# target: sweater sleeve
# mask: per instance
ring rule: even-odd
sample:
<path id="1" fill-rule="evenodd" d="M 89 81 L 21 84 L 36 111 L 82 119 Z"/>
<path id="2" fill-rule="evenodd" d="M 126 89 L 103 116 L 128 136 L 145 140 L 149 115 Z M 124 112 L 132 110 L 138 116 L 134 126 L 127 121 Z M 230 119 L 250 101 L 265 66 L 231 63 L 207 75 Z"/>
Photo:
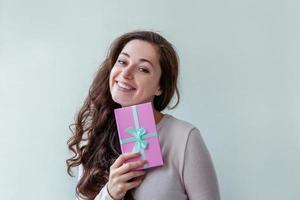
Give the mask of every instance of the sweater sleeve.
<path id="1" fill-rule="evenodd" d="M 115 200 L 109 195 L 108 191 L 107 186 L 107 183 L 100 191 L 96 197 L 95 196 L 94 200 Z M 78 181 L 79 181 L 82 175 L 83 169 L 82 170 L 82 165 L 79 165 L 78 170 Z M 83 200 L 79 197 L 76 197 L 76 200 Z"/>
<path id="2" fill-rule="evenodd" d="M 185 151 L 183 167 L 183 180 L 184 184 L 189 200 L 220 200 L 220 196 L 218 186 L 218 184 L 214 168 L 210 155 L 206 146 L 202 138 L 199 129 L 193 128 L 189 134 Z"/>

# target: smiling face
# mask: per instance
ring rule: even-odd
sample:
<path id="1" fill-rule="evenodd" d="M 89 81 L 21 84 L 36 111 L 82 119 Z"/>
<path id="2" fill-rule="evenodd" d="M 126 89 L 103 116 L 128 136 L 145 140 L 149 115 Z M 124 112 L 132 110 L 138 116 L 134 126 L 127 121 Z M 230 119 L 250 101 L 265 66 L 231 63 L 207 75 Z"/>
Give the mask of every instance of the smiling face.
<path id="1" fill-rule="evenodd" d="M 118 57 L 111 71 L 109 81 L 109 85 L 111 94 L 114 101 L 122 106 L 122 107 L 137 104 L 153 101 L 155 95 L 160 95 L 159 83 L 161 75 L 161 68 L 159 62 L 159 57 L 156 46 L 148 42 L 141 40 L 135 39 L 128 42 L 124 47 Z"/>

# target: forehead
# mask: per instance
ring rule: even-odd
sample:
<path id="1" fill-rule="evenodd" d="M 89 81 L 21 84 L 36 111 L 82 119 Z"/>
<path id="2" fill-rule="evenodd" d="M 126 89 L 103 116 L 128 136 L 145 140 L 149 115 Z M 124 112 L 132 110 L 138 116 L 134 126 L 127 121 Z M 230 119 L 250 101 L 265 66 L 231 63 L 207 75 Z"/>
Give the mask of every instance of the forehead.
<path id="1" fill-rule="evenodd" d="M 122 53 L 127 53 L 130 57 L 140 59 L 145 59 L 150 60 L 156 63 L 158 63 L 158 51 L 156 46 L 146 41 L 135 39 L 130 41 L 124 46 L 124 47 L 121 52 Z"/>

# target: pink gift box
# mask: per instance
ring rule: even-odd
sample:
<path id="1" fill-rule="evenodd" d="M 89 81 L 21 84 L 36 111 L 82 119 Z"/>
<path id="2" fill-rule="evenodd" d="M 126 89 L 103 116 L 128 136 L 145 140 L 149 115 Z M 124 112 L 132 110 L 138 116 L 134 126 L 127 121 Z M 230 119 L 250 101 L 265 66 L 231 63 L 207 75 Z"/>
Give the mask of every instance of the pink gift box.
<path id="1" fill-rule="evenodd" d="M 151 102 L 146 103 L 115 109 L 114 109 L 117 126 L 119 138 L 121 146 L 122 153 L 133 152 L 140 152 L 142 156 L 128 160 L 126 162 L 136 161 L 141 159 L 149 161 L 144 166 L 136 169 L 144 169 L 163 165 L 163 161 L 155 121 Z"/>

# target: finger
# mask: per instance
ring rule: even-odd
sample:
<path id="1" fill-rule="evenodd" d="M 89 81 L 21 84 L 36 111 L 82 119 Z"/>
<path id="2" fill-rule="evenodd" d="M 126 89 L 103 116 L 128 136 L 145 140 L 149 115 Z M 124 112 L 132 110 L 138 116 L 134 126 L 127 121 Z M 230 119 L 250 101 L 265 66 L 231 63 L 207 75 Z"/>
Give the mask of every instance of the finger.
<path id="1" fill-rule="evenodd" d="M 120 176 L 119 179 L 121 182 L 126 182 L 133 178 L 142 176 L 146 174 L 146 172 L 142 170 L 135 170 L 131 171 L 127 173 Z"/>
<path id="2" fill-rule="evenodd" d="M 134 181 L 126 183 L 125 182 L 125 187 L 127 190 L 127 191 L 136 187 L 140 185 L 143 181 L 143 179 L 139 179 Z"/>
<path id="3" fill-rule="evenodd" d="M 116 170 L 116 173 L 119 174 L 124 174 L 134 169 L 139 167 L 143 167 L 147 162 L 147 160 L 138 160 L 140 161 L 135 161 L 126 163 L 124 164 Z"/>
<path id="4" fill-rule="evenodd" d="M 119 168 L 126 160 L 140 156 L 140 153 L 139 152 L 135 153 L 130 152 L 128 153 L 121 154 L 111 166 L 113 168 Z"/>

